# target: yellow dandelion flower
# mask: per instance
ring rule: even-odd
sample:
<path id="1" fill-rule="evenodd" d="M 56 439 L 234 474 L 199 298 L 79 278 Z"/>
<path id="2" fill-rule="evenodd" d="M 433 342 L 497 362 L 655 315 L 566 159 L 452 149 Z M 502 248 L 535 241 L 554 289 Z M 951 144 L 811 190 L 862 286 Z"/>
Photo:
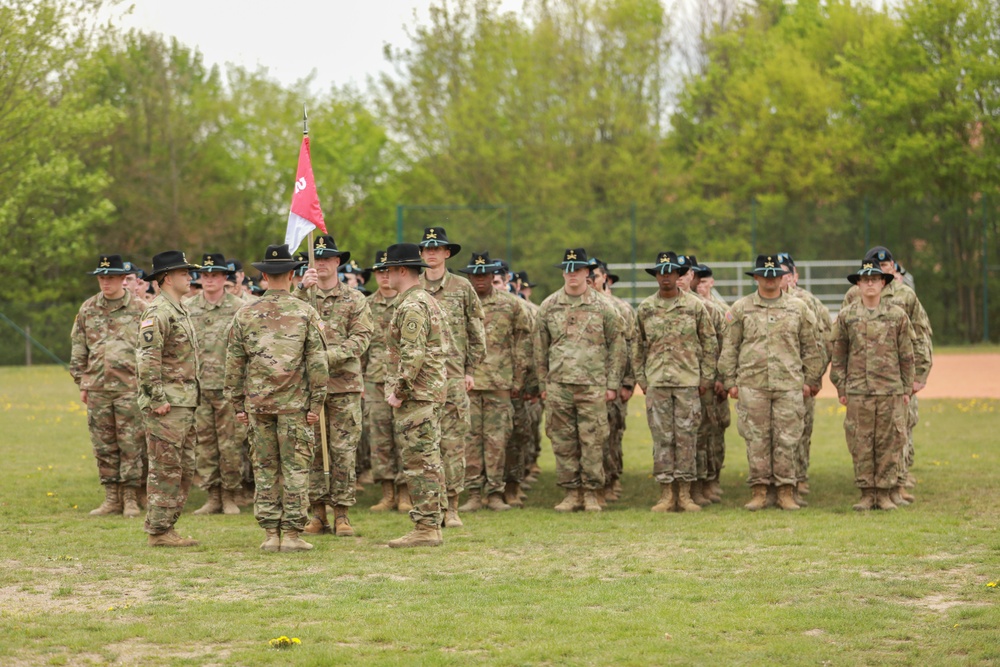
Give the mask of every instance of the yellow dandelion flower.
<path id="1" fill-rule="evenodd" d="M 52 492 L 48 492 L 46 493 L 47 497 L 53 497 L 56 495 Z"/>
<path id="2" fill-rule="evenodd" d="M 291 641 L 292 643 L 297 645 L 301 644 L 301 640 L 298 638 L 292 638 Z"/>
<path id="3" fill-rule="evenodd" d="M 998 586 L 998 582 L 994 581 L 992 581 L 988 583 L 987 582 L 986 586 L 991 588 L 995 588 Z"/>

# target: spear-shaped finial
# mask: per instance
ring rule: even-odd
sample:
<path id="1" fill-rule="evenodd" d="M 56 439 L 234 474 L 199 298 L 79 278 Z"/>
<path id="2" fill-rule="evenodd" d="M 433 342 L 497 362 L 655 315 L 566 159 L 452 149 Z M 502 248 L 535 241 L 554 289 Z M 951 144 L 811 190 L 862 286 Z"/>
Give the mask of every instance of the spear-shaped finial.
<path id="1" fill-rule="evenodd" d="M 305 105 L 303 105 L 303 135 L 306 136 L 308 135 L 308 118 L 307 111 Z"/>

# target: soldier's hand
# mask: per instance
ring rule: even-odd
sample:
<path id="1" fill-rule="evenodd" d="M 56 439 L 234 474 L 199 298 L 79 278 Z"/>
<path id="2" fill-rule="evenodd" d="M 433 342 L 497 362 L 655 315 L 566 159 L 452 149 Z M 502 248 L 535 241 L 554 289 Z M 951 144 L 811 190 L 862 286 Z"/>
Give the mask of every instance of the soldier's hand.
<path id="1" fill-rule="evenodd" d="M 730 397 L 734 399 L 738 399 L 739 395 L 739 392 L 738 387 L 734 386 L 728 392 Z"/>
<path id="2" fill-rule="evenodd" d="M 473 376 L 469 375 L 465 375 L 465 390 L 468 392 L 474 389 L 475 384 Z"/>
<path id="3" fill-rule="evenodd" d="M 314 425 L 319 422 L 319 415 L 311 411 L 308 411 L 306 417 L 307 424 Z"/>
<path id="4" fill-rule="evenodd" d="M 248 425 L 249 421 L 248 416 L 246 412 L 237 412 L 235 416 L 238 422 L 244 425 Z"/>
<path id="5" fill-rule="evenodd" d="M 915 381 L 912 387 L 913 394 L 917 393 L 926 387 L 926 383 L 919 382 Z"/>
<path id="6" fill-rule="evenodd" d="M 628 402 L 634 394 L 634 388 L 622 387 L 619 391 L 619 395 L 620 399 L 624 402 Z"/>
<path id="7" fill-rule="evenodd" d="M 810 386 L 806 384 L 807 385 L 803 385 L 803 394 L 804 398 L 808 398 L 812 396 L 812 390 Z"/>
<path id="8" fill-rule="evenodd" d="M 909 405 L 911 401 L 911 397 L 908 395 L 904 395 L 903 397 L 903 401 L 905 405 Z"/>
<path id="9" fill-rule="evenodd" d="M 539 394 L 538 398 L 544 402 L 547 398 L 547 391 L 543 391 Z"/>
<path id="10" fill-rule="evenodd" d="M 170 412 L 171 407 L 169 403 L 165 403 L 165 404 L 156 409 L 152 410 L 156 415 L 162 416 Z"/>
<path id="11" fill-rule="evenodd" d="M 726 392 L 725 387 L 721 381 L 716 381 L 714 385 L 714 390 L 717 396 L 721 398 L 725 396 Z"/>
<path id="12" fill-rule="evenodd" d="M 391 407 L 395 408 L 399 408 L 402 404 L 402 400 L 396 397 L 395 393 L 393 392 L 386 397 L 386 401 Z"/>
<path id="13" fill-rule="evenodd" d="M 841 405 L 847 405 L 847 398 L 846 396 L 842 396 L 838 398 Z"/>
<path id="14" fill-rule="evenodd" d="M 606 391 L 605 400 L 607 402 L 613 402 L 617 398 L 618 394 L 617 390 L 610 389 Z"/>
<path id="15" fill-rule="evenodd" d="M 301 281 L 303 288 L 307 289 L 313 287 L 318 283 L 318 276 L 317 272 L 315 268 L 309 268 L 305 272 Z"/>
<path id="16" fill-rule="evenodd" d="M 700 396 L 704 396 L 707 390 L 707 388 L 703 386 L 699 386 L 698 389 L 698 395 Z"/>
<path id="17" fill-rule="evenodd" d="M 86 405 L 88 401 L 88 391 L 86 390 L 80 390 L 80 399 L 82 403 Z"/>

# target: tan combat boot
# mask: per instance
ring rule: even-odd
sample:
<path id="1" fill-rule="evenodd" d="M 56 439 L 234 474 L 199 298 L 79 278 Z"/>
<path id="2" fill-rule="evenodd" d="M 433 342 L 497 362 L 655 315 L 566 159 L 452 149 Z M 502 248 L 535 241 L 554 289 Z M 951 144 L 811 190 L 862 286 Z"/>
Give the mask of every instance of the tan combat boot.
<path id="1" fill-rule="evenodd" d="M 889 489 L 889 498 L 897 507 L 901 507 L 910 504 L 901 497 L 897 486 L 893 488 Z"/>
<path id="2" fill-rule="evenodd" d="M 767 487 L 766 497 L 765 508 L 772 508 L 777 506 L 777 487 L 770 483 Z"/>
<path id="3" fill-rule="evenodd" d="M 279 529 L 275 528 L 268 529 L 265 529 L 266 537 L 265 541 L 260 546 L 261 550 L 269 552 L 278 552 L 280 549 L 280 536 Z"/>
<path id="4" fill-rule="evenodd" d="M 407 484 L 401 484 L 397 490 L 397 508 L 399 512 L 407 513 L 413 509 L 413 505 Z"/>
<path id="5" fill-rule="evenodd" d="M 583 493 L 584 510 L 587 512 L 599 512 L 603 511 L 596 491 L 591 489 L 585 489 Z"/>
<path id="6" fill-rule="evenodd" d="M 595 489 L 594 492 L 598 502 L 602 510 L 607 508 L 607 501 L 605 495 L 605 491 L 606 487 L 600 487 L 602 488 Z"/>
<path id="7" fill-rule="evenodd" d="M 797 493 L 801 496 L 809 495 L 811 491 L 808 482 L 803 480 L 798 482 L 797 487 Z"/>
<path id="8" fill-rule="evenodd" d="M 308 543 L 301 539 L 299 531 L 293 530 L 288 530 L 281 534 L 279 551 L 284 552 L 288 552 L 307 551 L 313 549 L 313 545 Z"/>
<path id="9" fill-rule="evenodd" d="M 141 516 L 141 510 L 138 504 L 138 490 L 134 487 L 124 487 L 123 492 L 123 516 L 130 518 L 136 518 Z"/>
<path id="10" fill-rule="evenodd" d="M 677 511 L 692 512 L 701 511 L 702 507 L 692 498 L 692 490 L 696 482 L 679 481 L 678 486 Z"/>
<path id="11" fill-rule="evenodd" d="M 370 511 L 377 512 L 384 512 L 391 511 L 396 509 L 395 484 L 391 481 L 382 480 L 381 484 L 382 490 L 382 498 L 378 503 L 370 508 Z"/>
<path id="12" fill-rule="evenodd" d="M 560 512 L 572 512 L 582 510 L 584 506 L 582 499 L 582 490 L 578 489 L 567 489 L 564 499 L 554 507 L 555 511 Z"/>
<path id="13" fill-rule="evenodd" d="M 703 482 L 699 480 L 689 483 L 689 494 L 692 501 L 700 507 L 706 507 L 712 505 L 711 501 L 703 495 L 702 490 Z"/>
<path id="14" fill-rule="evenodd" d="M 715 478 L 709 482 L 709 493 L 711 494 L 713 502 L 721 502 L 721 498 L 724 493 L 720 483 L 719 479 Z M 716 496 L 719 500 L 715 500 Z"/>
<path id="15" fill-rule="evenodd" d="M 903 485 L 907 488 L 915 488 L 917 481 L 911 472 L 907 471 L 905 481 Z"/>
<path id="16" fill-rule="evenodd" d="M 149 535 L 147 540 L 148 546 L 157 547 L 191 547 L 199 544 L 196 540 L 189 538 L 182 538 L 174 529 L 170 529 L 168 532 L 157 535 Z"/>
<path id="17" fill-rule="evenodd" d="M 652 512 L 665 513 L 675 511 L 676 503 L 674 496 L 672 484 L 661 484 L 661 494 L 659 500 L 651 509 Z"/>
<path id="18" fill-rule="evenodd" d="M 620 497 L 619 496 L 615 489 L 615 482 L 610 482 L 603 488 L 603 498 L 606 503 L 613 503 L 618 501 Z"/>
<path id="19" fill-rule="evenodd" d="M 373 475 L 370 469 L 362 472 L 357 478 L 358 483 L 364 485 L 369 485 L 374 484 L 374 480 Z"/>
<path id="20" fill-rule="evenodd" d="M 513 508 L 523 508 L 524 504 L 521 496 L 520 485 L 516 482 L 506 482 L 503 499 L 506 504 Z"/>
<path id="21" fill-rule="evenodd" d="M 333 532 L 327 517 L 327 509 L 325 503 L 311 503 L 311 517 L 305 527 L 304 532 L 314 535 L 325 534 L 332 534 Z"/>
<path id="22" fill-rule="evenodd" d="M 483 505 L 481 493 L 479 489 L 472 489 L 469 493 L 469 497 L 467 501 L 457 509 L 460 511 L 465 512 L 474 512 L 483 509 L 484 505 Z"/>
<path id="23" fill-rule="evenodd" d="M 752 499 L 744 506 L 746 510 L 755 511 L 764 509 L 767 505 L 768 485 L 764 484 L 757 484 L 752 486 Z"/>
<path id="24" fill-rule="evenodd" d="M 105 499 L 99 507 L 89 512 L 90 516 L 98 516 L 122 514 L 123 506 L 121 498 L 121 488 L 119 483 L 109 483 L 104 485 L 105 495 Z"/>
<path id="25" fill-rule="evenodd" d="M 808 502 L 804 500 L 801 496 L 798 491 L 797 485 L 791 485 L 793 501 L 802 508 L 806 507 L 808 506 Z"/>
<path id="26" fill-rule="evenodd" d="M 411 532 L 404 536 L 388 542 L 388 546 L 392 548 L 433 547 L 441 546 L 443 543 L 443 536 L 440 528 L 419 523 L 415 525 Z"/>
<path id="27" fill-rule="evenodd" d="M 510 505 L 506 504 L 501 493 L 492 493 L 489 494 L 486 507 L 491 510 L 496 511 L 505 511 L 511 509 Z"/>
<path id="28" fill-rule="evenodd" d="M 800 506 L 794 501 L 793 494 L 794 485 L 783 485 L 778 487 L 777 496 L 777 504 L 780 509 L 791 511 L 800 509 Z"/>
<path id="29" fill-rule="evenodd" d="M 861 491 L 862 493 L 860 501 L 853 506 L 854 511 L 868 511 L 875 508 L 876 499 L 875 488 L 863 488 Z"/>
<path id="30" fill-rule="evenodd" d="M 458 504 L 458 493 L 448 496 L 448 505 L 445 511 L 444 521 L 443 523 L 444 527 L 453 528 L 462 527 L 464 524 L 458 514 L 459 509 Z"/>
<path id="31" fill-rule="evenodd" d="M 221 495 L 222 510 L 224 515 L 237 515 L 241 513 L 238 505 L 236 501 L 236 496 L 235 491 L 223 489 Z"/>
<path id="32" fill-rule="evenodd" d="M 898 507 L 890 500 L 889 489 L 876 489 L 876 507 L 881 510 L 894 510 Z"/>
<path id="33" fill-rule="evenodd" d="M 217 514 L 223 512 L 223 506 L 221 496 L 221 486 L 214 486 L 209 489 L 207 500 L 203 506 L 193 512 L 194 515 L 200 515 Z"/>
<path id="34" fill-rule="evenodd" d="M 721 502 L 721 496 L 716 492 L 715 487 L 717 483 L 715 480 L 703 480 L 701 491 L 703 496 L 713 504 Z"/>
<path id="35" fill-rule="evenodd" d="M 910 493 L 904 485 L 900 485 L 897 490 L 902 500 L 907 504 L 911 504 L 915 502 L 915 497 Z"/>
<path id="36" fill-rule="evenodd" d="M 334 507 L 334 518 L 333 531 L 335 536 L 340 537 L 355 537 L 355 532 L 348 517 L 348 506 L 338 505 Z"/>

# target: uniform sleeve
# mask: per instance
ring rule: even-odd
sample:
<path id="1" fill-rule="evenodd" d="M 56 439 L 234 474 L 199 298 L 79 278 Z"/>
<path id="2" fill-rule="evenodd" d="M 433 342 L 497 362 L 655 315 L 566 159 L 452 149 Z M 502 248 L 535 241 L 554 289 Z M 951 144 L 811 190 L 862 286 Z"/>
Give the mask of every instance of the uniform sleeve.
<path id="1" fill-rule="evenodd" d="M 819 387 L 822 380 L 823 368 L 821 349 L 817 337 L 818 325 L 810 308 L 803 302 L 799 301 L 802 315 L 799 331 L 799 344 L 805 383 L 811 387 Z"/>
<path id="2" fill-rule="evenodd" d="M 897 345 L 901 380 L 904 394 L 912 396 L 912 390 L 916 375 L 916 366 L 913 339 L 914 341 L 915 335 L 910 319 L 904 316 L 901 320 L 897 336 Z"/>
<path id="3" fill-rule="evenodd" d="M 738 373 L 738 362 L 739 350 L 743 340 L 743 309 L 735 306 L 726 314 L 726 328 L 724 341 L 718 363 L 718 373 L 725 388 L 729 389 L 735 386 Z"/>
<path id="4" fill-rule="evenodd" d="M 548 353 L 551 342 L 551 338 L 547 324 L 548 309 L 543 306 L 537 315 L 535 324 L 534 347 L 533 353 L 535 362 L 535 371 L 537 376 L 539 393 L 545 392 L 548 372 L 549 368 L 548 361 Z"/>
<path id="5" fill-rule="evenodd" d="M 465 364 L 465 375 L 472 375 L 476 367 L 486 358 L 486 337 L 484 323 L 484 314 L 481 303 L 473 288 L 469 284 L 467 288 L 466 323 L 466 334 L 468 343 Z"/>
<path id="6" fill-rule="evenodd" d="M 411 307 L 398 314 L 399 318 L 400 336 L 398 344 L 398 353 L 397 380 L 393 390 L 398 398 L 402 399 L 406 398 L 425 361 L 428 337 L 430 332 L 431 322 L 426 312 L 419 308 Z"/>
<path id="7" fill-rule="evenodd" d="M 631 363 L 632 351 L 634 344 L 636 332 L 636 319 L 635 312 L 631 307 L 626 304 L 624 310 L 625 330 L 624 328 L 625 350 L 625 364 L 622 382 L 622 386 L 630 389 L 634 387 L 636 383 L 634 370 Z"/>
<path id="8" fill-rule="evenodd" d="M 329 370 L 327 359 L 327 349 L 321 321 L 319 316 L 313 308 L 309 314 L 305 345 L 305 359 L 309 390 L 309 411 L 319 414 L 326 399 Z"/>
<path id="9" fill-rule="evenodd" d="M 87 367 L 89 356 L 89 350 L 86 332 L 83 322 L 82 311 L 75 318 L 71 333 L 71 353 L 69 369 L 71 375 L 75 383 L 79 386 L 81 383 L 83 375 Z"/>
<path id="10" fill-rule="evenodd" d="M 914 373 L 915 381 L 926 383 L 933 363 L 932 332 L 929 318 L 918 298 L 914 297 L 915 301 L 912 317 L 910 321 L 911 327 L 914 334 L 913 346 L 914 360 Z"/>
<path id="11" fill-rule="evenodd" d="M 245 411 L 245 374 L 247 359 L 247 354 L 243 344 L 243 334 L 242 325 L 235 318 L 227 331 L 227 342 L 225 364 L 224 394 L 237 413 Z"/>
<path id="12" fill-rule="evenodd" d="M 848 306 L 860 299 L 860 290 L 856 285 L 852 285 L 848 290 L 842 302 L 841 309 L 842 311 Z"/>
<path id="13" fill-rule="evenodd" d="M 701 358 L 700 362 L 701 386 L 708 388 L 713 385 L 717 374 L 717 361 L 719 352 L 716 332 L 707 307 L 700 303 L 697 321 L 698 334 L 701 347 Z"/>
<path id="14" fill-rule="evenodd" d="M 607 376 L 607 389 L 617 391 L 621 388 L 625 370 L 627 351 L 623 329 L 625 325 L 624 319 L 612 305 L 604 304 L 604 335 L 607 346 L 608 359 L 606 372 Z"/>
<path id="15" fill-rule="evenodd" d="M 645 372 L 645 363 L 647 348 L 647 341 L 644 322 L 644 311 L 641 304 L 637 314 L 635 332 L 631 347 L 631 367 L 635 382 L 644 391 L 646 391 L 648 384 Z"/>
<path id="16" fill-rule="evenodd" d="M 374 330 L 374 323 L 370 307 L 366 300 L 357 300 L 350 314 L 350 320 L 347 325 L 347 337 L 342 344 L 330 347 L 327 351 L 328 362 L 331 368 L 340 363 L 349 359 L 360 358 L 368 350 Z"/>
<path id="17" fill-rule="evenodd" d="M 520 393 L 524 390 L 533 363 L 531 342 L 533 333 L 532 318 L 527 306 L 515 297 L 514 306 L 513 337 L 513 390 Z"/>
<path id="18" fill-rule="evenodd" d="M 146 311 L 140 324 L 139 333 L 139 342 L 136 353 L 137 369 L 139 392 L 149 400 L 149 408 L 153 410 L 160 408 L 167 403 L 162 380 L 162 353 L 163 343 L 169 329 L 169 316 L 157 311 Z"/>
<path id="19" fill-rule="evenodd" d="M 845 311 L 841 310 L 831 332 L 832 348 L 831 355 L 830 380 L 837 390 L 838 396 L 842 397 L 846 395 L 847 372 L 850 341 L 846 323 L 843 316 Z"/>

